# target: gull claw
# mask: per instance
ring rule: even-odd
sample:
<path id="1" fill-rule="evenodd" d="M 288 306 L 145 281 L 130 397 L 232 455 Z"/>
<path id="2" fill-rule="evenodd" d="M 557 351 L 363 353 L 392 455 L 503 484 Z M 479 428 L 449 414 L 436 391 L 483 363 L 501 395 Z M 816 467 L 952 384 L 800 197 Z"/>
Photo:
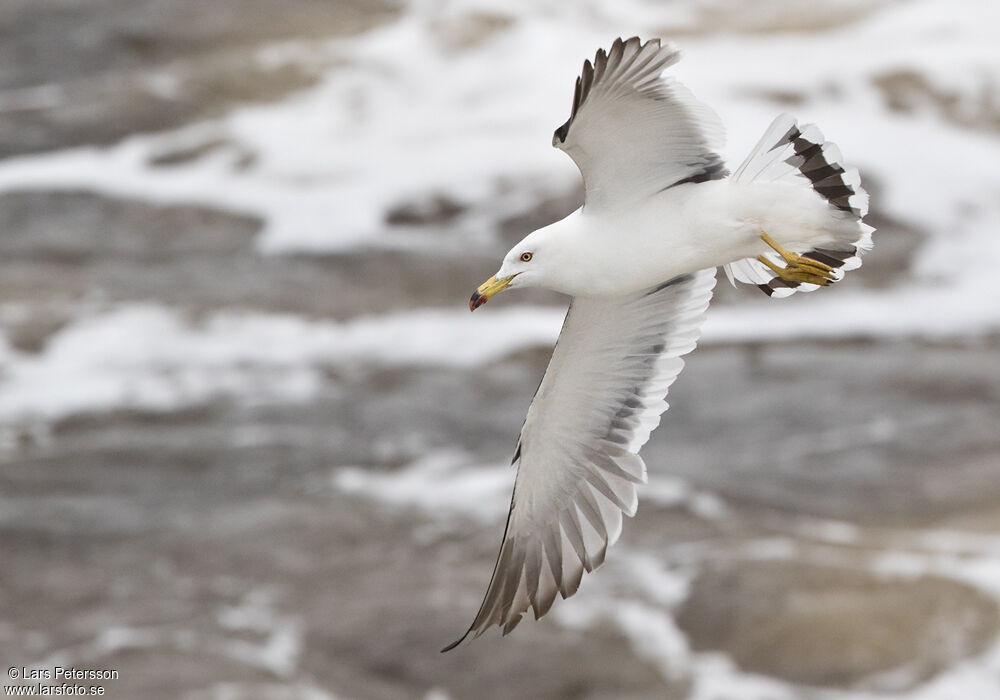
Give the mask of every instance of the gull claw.
<path id="1" fill-rule="evenodd" d="M 781 267 L 764 255 L 758 256 L 757 260 L 766 266 L 782 279 L 787 282 L 812 284 L 824 287 L 837 280 L 832 267 L 823 263 L 787 250 L 779 244 L 766 233 L 762 231 L 761 238 L 766 244 L 777 252 L 786 263 L 786 267 Z"/>

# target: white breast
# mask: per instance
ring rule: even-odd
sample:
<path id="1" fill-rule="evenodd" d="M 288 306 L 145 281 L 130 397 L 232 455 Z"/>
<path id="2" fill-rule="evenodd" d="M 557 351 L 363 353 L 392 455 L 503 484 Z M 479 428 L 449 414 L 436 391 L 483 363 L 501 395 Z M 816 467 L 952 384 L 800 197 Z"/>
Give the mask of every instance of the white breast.
<path id="1" fill-rule="evenodd" d="M 808 249 L 816 232 L 829 226 L 829 206 L 807 188 L 785 183 L 734 183 L 728 179 L 671 188 L 635 207 L 591 214 L 584 208 L 556 225 L 567 252 L 558 290 L 576 296 L 615 296 L 633 293 L 659 284 L 679 275 L 722 265 L 766 252 L 759 235 L 764 230 L 792 250 Z"/>

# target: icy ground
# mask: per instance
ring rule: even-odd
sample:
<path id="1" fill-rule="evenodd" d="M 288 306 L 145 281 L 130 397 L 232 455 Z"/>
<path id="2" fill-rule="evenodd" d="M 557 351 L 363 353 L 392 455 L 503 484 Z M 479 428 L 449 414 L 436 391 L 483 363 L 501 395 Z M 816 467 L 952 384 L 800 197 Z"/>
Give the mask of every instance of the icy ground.
<path id="1" fill-rule="evenodd" d="M 294 0 L 280 13 L 269 3 L 95 0 L 88 8 L 42 10 L 18 0 L 0 12 L 0 220 L 0 657 L 20 666 L 99 665 L 122 671 L 110 697 L 269 698 L 663 697 L 713 699 L 1000 698 L 1000 301 L 992 284 L 1000 271 L 1000 5 L 989 0 L 885 2 L 553 2 L 461 0 L 388 4 Z M 872 199 L 876 247 L 862 268 L 833 289 L 778 302 L 720 283 L 703 341 L 668 397 L 672 407 L 644 453 L 652 476 L 621 542 L 576 596 L 502 641 L 494 633 L 445 656 L 436 653 L 472 620 L 492 565 L 512 482 L 509 452 L 561 321 L 565 300 L 544 293 L 511 295 L 470 316 L 465 302 L 513 240 L 579 205 L 578 175 L 568 157 L 548 147 L 553 128 L 565 120 L 581 61 L 619 34 L 670 37 L 685 51 L 675 74 L 717 110 L 730 131 L 726 157 L 737 163 L 780 110 L 817 123 L 859 168 Z"/>

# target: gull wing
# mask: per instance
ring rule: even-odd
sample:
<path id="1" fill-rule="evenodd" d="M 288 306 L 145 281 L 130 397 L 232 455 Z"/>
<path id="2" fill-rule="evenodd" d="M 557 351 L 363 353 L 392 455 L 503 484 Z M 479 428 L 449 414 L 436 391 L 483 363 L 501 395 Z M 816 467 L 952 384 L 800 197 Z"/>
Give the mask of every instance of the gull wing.
<path id="1" fill-rule="evenodd" d="M 577 80 L 570 119 L 554 132 L 553 145 L 569 154 L 581 171 L 585 185 L 585 205 L 597 209 L 621 207 L 678 184 L 722 178 L 728 174 L 723 161 L 716 151 L 724 147 L 725 131 L 717 115 L 678 82 L 660 75 L 665 69 L 679 60 L 680 54 L 673 44 L 651 40 L 642 45 L 636 36 L 627 40 L 616 39 L 608 52 L 598 50 L 593 64 L 587 59 Z"/>
<path id="2" fill-rule="evenodd" d="M 622 528 L 622 513 L 633 516 L 637 505 L 636 485 L 646 482 L 646 468 L 638 453 L 668 406 L 663 398 L 684 365 L 681 357 L 695 346 L 715 282 L 714 268 L 675 278 L 661 286 L 620 299 L 574 298 L 548 367 L 526 416 L 514 459 L 518 469 L 502 545 L 484 601 L 467 634 L 444 650 L 454 648 L 471 633 L 477 637 L 492 625 L 502 626 L 504 635 L 513 629 L 530 606 L 537 620 L 548 611 L 558 592 L 565 599 L 577 591 L 584 571 L 590 571 L 603 563 L 607 547 L 616 541 Z"/>

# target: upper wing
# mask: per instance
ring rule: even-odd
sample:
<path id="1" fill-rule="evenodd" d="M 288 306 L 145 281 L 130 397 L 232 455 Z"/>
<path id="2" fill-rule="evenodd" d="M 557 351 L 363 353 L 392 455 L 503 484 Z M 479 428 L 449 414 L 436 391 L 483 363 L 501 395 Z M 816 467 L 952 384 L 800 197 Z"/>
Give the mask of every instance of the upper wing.
<path id="1" fill-rule="evenodd" d="M 662 71 L 679 60 L 680 54 L 672 44 L 653 39 L 642 45 L 636 36 L 626 41 L 616 39 L 607 53 L 602 49 L 597 52 L 593 66 L 588 59 L 576 84 L 571 117 L 554 132 L 553 145 L 569 154 L 581 171 L 585 185 L 586 206 L 602 208 L 620 206 L 684 182 L 697 182 L 725 177 L 727 173 L 723 160 L 716 152 L 725 142 L 724 129 L 717 115 L 675 80 L 661 77 Z"/>
<path id="2" fill-rule="evenodd" d="M 637 505 L 636 485 L 646 481 L 646 468 L 638 453 L 666 409 L 666 391 L 683 367 L 682 356 L 694 348 L 715 282 L 715 270 L 711 269 L 679 277 L 659 287 L 621 299 L 574 298 L 546 372 L 529 409 L 515 454 L 518 470 L 503 542 L 485 599 L 467 634 L 446 649 L 453 648 L 471 633 L 477 636 L 494 624 L 503 626 L 504 634 L 513 629 L 530 606 L 537 619 L 549 610 L 558 591 L 565 599 L 577 590 L 584 570 L 589 571 L 603 563 L 607 547 L 619 538 L 623 512 L 632 517 Z"/>

